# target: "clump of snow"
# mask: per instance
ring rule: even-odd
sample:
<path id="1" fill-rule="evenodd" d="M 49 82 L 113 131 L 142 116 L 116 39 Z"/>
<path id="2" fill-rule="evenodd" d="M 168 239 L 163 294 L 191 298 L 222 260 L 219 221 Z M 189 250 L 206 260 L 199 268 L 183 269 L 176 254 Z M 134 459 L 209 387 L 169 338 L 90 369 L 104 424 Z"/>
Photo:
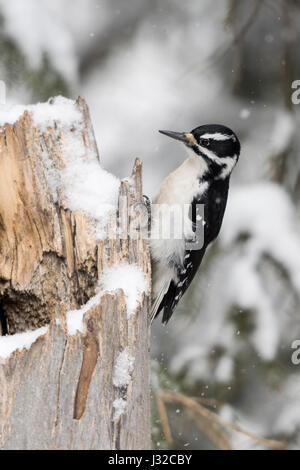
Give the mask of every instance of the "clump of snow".
<path id="1" fill-rule="evenodd" d="M 98 294 L 89 299 L 90 300 L 79 309 L 68 311 L 66 315 L 67 329 L 69 335 L 74 335 L 78 332 L 84 333 L 84 329 L 83 318 L 85 313 L 95 306 L 99 305 L 101 297 L 101 293 Z"/>
<path id="2" fill-rule="evenodd" d="M 26 109 L 26 105 L 1 105 L 0 108 L 0 125 L 2 126 L 6 124 L 14 124 L 22 115 Z"/>
<path id="3" fill-rule="evenodd" d="M 65 147 L 71 160 L 64 170 L 60 174 L 61 184 L 63 187 L 69 209 L 73 211 L 82 210 L 92 216 L 97 221 L 96 234 L 99 239 L 105 236 L 105 230 L 106 216 L 112 211 L 116 209 L 120 184 L 120 180 L 102 168 L 93 150 L 87 150 L 83 144 L 81 136 L 74 132 L 70 132 L 66 134 Z"/>
<path id="4" fill-rule="evenodd" d="M 26 109 L 32 113 L 34 124 L 39 127 L 42 131 L 46 131 L 49 126 L 53 127 L 55 121 L 57 125 L 65 130 L 69 130 L 71 127 L 80 126 L 82 122 L 82 116 L 80 110 L 76 107 L 76 103 L 74 100 L 68 99 L 62 96 L 58 96 L 50 99 L 46 102 L 33 105 L 29 105 Z"/>
<path id="5" fill-rule="evenodd" d="M 115 400 L 114 399 L 113 406 L 114 410 L 115 410 L 113 418 L 115 420 L 119 419 L 119 418 L 124 412 L 126 408 L 126 400 L 122 399 L 123 398 L 119 398 Z"/>
<path id="6" fill-rule="evenodd" d="M 7 123 L 10 124 L 14 124 L 22 115 L 26 110 L 32 114 L 34 124 L 40 127 L 43 132 L 46 128 L 54 125 L 54 121 L 60 126 L 64 128 L 69 128 L 74 125 L 79 126 L 82 122 L 82 116 L 79 110 L 75 105 L 75 101 L 58 95 L 55 99 L 51 99 L 46 102 L 32 105 L 24 105 L 20 104 L 12 105 L 2 105 L 0 108 L 0 124 L 3 125 Z"/>
<path id="7" fill-rule="evenodd" d="M 129 353 L 126 347 L 118 356 L 115 362 L 113 376 L 113 385 L 118 388 L 123 388 L 128 386 L 131 380 L 132 373 L 134 368 L 134 359 Z M 113 419 L 117 419 L 124 413 L 126 406 L 126 400 L 123 398 L 118 398 L 113 402 L 113 406 L 115 410 L 114 417 Z"/>
<path id="8" fill-rule="evenodd" d="M 145 274 L 140 267 L 135 264 L 130 265 L 127 263 L 120 263 L 112 266 L 104 271 L 99 281 L 99 285 L 100 289 L 103 293 L 108 292 L 112 292 L 118 289 L 122 289 L 124 293 L 127 310 L 127 317 L 129 318 L 134 312 L 142 301 L 142 297 L 144 293 L 147 295 L 149 291 L 149 285 Z"/>
<path id="9" fill-rule="evenodd" d="M 29 350 L 33 343 L 41 336 L 45 334 L 48 330 L 48 326 L 45 326 L 38 329 L 31 331 L 26 331 L 28 332 L 13 334 L 15 335 L 0 336 L 0 357 L 5 358 L 9 357 L 14 351 L 19 350 L 25 349 Z"/>
<path id="10" fill-rule="evenodd" d="M 67 312 L 66 316 L 68 333 L 71 335 L 75 335 L 77 331 L 84 332 L 83 318 L 85 313 L 93 307 L 99 304 L 102 296 L 108 293 L 112 293 L 119 289 L 123 290 L 125 298 L 127 310 L 127 317 L 129 318 L 136 309 L 142 300 L 143 293 L 148 294 L 149 290 L 148 282 L 145 274 L 139 266 L 126 263 L 113 265 L 105 270 L 102 274 L 97 287 L 98 292 L 83 306 L 80 309 Z"/>
<path id="11" fill-rule="evenodd" d="M 49 158 L 47 151 L 43 152 L 44 165 L 47 170 L 48 182 L 53 199 L 56 203 L 59 190 L 63 189 L 67 207 L 73 211 L 81 210 L 90 215 L 95 220 L 95 233 L 98 239 L 105 237 L 105 228 L 107 215 L 117 207 L 120 180 L 102 168 L 99 162 L 96 151 L 85 146 L 82 138 L 83 122 L 83 117 L 75 101 L 59 96 L 44 103 L 26 106 L 22 105 L 6 106 L 0 107 L 0 125 L 12 124 L 18 120 L 26 110 L 31 113 L 34 125 L 39 127 L 40 132 L 44 132 L 50 127 L 59 133 L 63 132 L 63 146 L 64 158 L 66 165 L 64 169 L 57 168 L 54 161 Z"/>
<path id="12" fill-rule="evenodd" d="M 128 385 L 131 379 L 131 375 L 134 367 L 134 358 L 129 355 L 127 348 L 126 347 L 119 355 L 116 360 L 114 368 L 113 381 L 114 386 L 119 387 L 124 387 Z"/>

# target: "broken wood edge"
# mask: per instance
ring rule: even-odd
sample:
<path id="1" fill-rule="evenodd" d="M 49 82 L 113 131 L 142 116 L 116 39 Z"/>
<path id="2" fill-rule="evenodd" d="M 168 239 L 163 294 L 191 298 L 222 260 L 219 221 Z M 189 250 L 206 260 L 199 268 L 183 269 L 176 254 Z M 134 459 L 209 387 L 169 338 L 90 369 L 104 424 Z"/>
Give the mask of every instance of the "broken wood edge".
<path id="1" fill-rule="evenodd" d="M 33 367 L 39 373 L 39 363 L 35 362 L 39 356 L 39 351 L 43 352 L 43 358 L 48 352 L 47 345 L 51 348 L 55 336 L 60 336 L 64 338 L 64 342 L 62 361 L 58 373 L 57 405 L 62 400 L 60 381 L 63 380 L 62 369 L 65 365 L 65 351 L 68 350 L 67 356 L 76 352 L 77 356 L 82 358 L 78 372 L 78 378 L 74 373 L 74 383 L 76 392 L 72 398 L 73 408 L 73 419 L 79 423 L 85 415 L 90 386 L 101 356 L 101 343 L 95 338 L 100 324 L 95 321 L 94 315 L 101 321 L 103 310 L 110 303 L 120 303 L 124 320 L 120 332 L 120 347 L 126 348 L 128 344 L 133 355 L 139 346 L 138 341 L 145 343 L 141 347 L 143 354 L 147 356 L 149 349 L 150 323 L 148 318 L 151 290 L 151 270 L 149 241 L 139 238 L 133 241 L 128 238 L 124 242 L 118 239 L 114 242 L 108 239 L 97 241 L 98 282 L 104 269 L 123 260 L 131 264 L 137 264 L 148 279 L 149 294 L 144 293 L 134 312 L 127 318 L 124 293 L 121 289 L 103 295 L 99 304 L 92 307 L 83 314 L 83 333 L 79 331 L 74 335 L 69 335 L 66 322 L 66 315 L 69 310 L 63 303 L 61 312 L 47 323 L 47 331 L 33 342 L 29 348 L 17 349 L 6 358 L 0 358 L 0 373 L 6 375 L 24 363 L 29 368 L 29 372 Z M 122 188 L 124 194 L 128 196 L 128 205 L 143 201 L 142 188 L 142 162 L 136 158 L 131 175 L 132 181 L 125 180 L 121 181 L 119 196 Z M 127 445 L 123 425 L 127 418 L 126 413 L 115 418 L 111 407 L 110 411 L 111 415 L 110 419 L 114 422 L 113 430 L 114 440 L 117 447 Z M 137 390 L 133 391 L 133 378 L 127 386 L 125 391 L 114 387 L 114 397 L 127 396 L 126 405 L 130 408 L 130 413 L 137 413 L 132 409 L 131 392 L 137 398 Z M 63 197 L 59 202 L 63 211 L 68 212 L 70 218 L 80 215 L 84 218 L 90 217 L 82 211 L 71 212 L 68 208 L 63 209 Z M 32 121 L 31 113 L 26 111 L 18 120 Z M 88 112 L 84 99 L 80 98 L 76 102 Z M 142 364 L 148 369 L 148 358 L 144 363 L 139 357 L 137 363 Z M 7 402 L 11 407 L 14 403 L 15 397 L 11 396 Z M 57 422 L 64 427 L 64 421 L 59 422 L 61 414 L 58 409 Z M 149 390 L 138 385 L 140 391 L 147 394 Z M 125 431 L 134 434 L 134 430 L 125 425 Z M 56 430 L 52 430 L 53 439 L 60 439 L 56 434 Z M 6 426 L 10 418 L 3 416 L 3 422 Z M 113 213 L 112 218 L 116 218 L 118 214 L 118 207 Z M 41 131 L 34 125 L 33 134 Z M 48 378 L 44 375 L 43 382 L 47 385 Z M 11 437 L 3 436 L 3 443 Z M 145 372 L 141 374 L 146 382 Z M 17 373 L 16 383 L 21 375 Z M 34 361 L 30 363 L 31 353 Z M 144 414 L 148 414 L 147 405 Z M 11 127 L 12 133 L 16 123 Z M 14 428 L 18 424 L 13 422 Z M 115 366 L 112 362 L 111 369 Z M 143 433 L 146 429 L 144 424 Z M 24 361 L 25 356 L 29 358 Z M 108 371 L 112 374 L 113 370 Z"/>

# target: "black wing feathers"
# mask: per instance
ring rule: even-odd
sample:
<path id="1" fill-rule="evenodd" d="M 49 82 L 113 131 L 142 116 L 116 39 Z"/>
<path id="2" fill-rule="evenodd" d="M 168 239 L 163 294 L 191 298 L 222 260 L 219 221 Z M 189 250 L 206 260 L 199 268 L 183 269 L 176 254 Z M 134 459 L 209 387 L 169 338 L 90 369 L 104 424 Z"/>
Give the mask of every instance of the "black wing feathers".
<path id="1" fill-rule="evenodd" d="M 200 249 L 194 250 L 186 250 L 184 262 L 184 266 L 177 266 L 179 283 L 175 284 L 172 280 L 168 290 L 164 297 L 158 310 L 156 316 L 163 310 L 163 315 L 162 322 L 167 323 L 180 299 L 187 289 L 192 281 L 201 263 L 207 247 L 218 235 L 222 224 L 227 201 L 229 182 L 229 178 L 222 180 L 215 180 L 208 189 L 206 193 L 199 198 L 195 198 L 192 202 L 192 210 L 191 210 L 193 226 L 196 227 L 197 222 L 196 217 L 197 212 L 196 209 L 197 204 L 204 204 L 204 244 Z"/>

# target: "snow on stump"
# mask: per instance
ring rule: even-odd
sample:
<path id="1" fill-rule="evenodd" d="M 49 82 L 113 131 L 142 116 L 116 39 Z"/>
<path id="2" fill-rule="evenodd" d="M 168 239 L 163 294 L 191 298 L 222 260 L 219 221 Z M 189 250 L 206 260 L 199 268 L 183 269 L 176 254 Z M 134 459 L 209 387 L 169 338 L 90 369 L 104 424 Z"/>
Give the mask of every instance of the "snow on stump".
<path id="1" fill-rule="evenodd" d="M 0 111 L 0 449 L 150 449 L 149 329 L 150 287 L 151 270 L 147 231 L 147 212 L 142 195 L 141 164 L 137 159 L 130 178 L 122 182 L 101 168 L 92 126 L 85 101 L 81 98 L 74 102 L 58 96 L 46 103 L 26 107 L 16 106 Z"/>

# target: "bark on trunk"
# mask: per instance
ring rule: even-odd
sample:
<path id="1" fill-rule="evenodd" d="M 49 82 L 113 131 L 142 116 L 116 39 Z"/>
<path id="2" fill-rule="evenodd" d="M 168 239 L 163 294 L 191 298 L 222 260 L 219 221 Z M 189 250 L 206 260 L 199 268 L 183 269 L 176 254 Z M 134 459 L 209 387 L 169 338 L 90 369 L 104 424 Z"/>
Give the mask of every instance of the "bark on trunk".
<path id="1" fill-rule="evenodd" d="M 17 350 L 5 359 L 0 359 L 0 449 L 150 449 L 149 326 L 150 292 L 144 296 L 136 311 L 128 318 L 123 290 L 103 295 L 99 304 L 88 307 L 83 320 L 84 332 L 70 335 L 66 324 L 66 312 L 80 308 L 95 294 L 96 285 L 104 270 L 115 263 L 125 262 L 138 265 L 146 275 L 150 285 L 151 274 L 149 249 L 141 219 L 135 221 L 138 226 L 133 238 L 115 231 L 116 227 L 132 222 L 134 206 L 143 204 L 141 174 L 141 163 L 136 160 L 131 179 L 121 182 L 118 212 L 111 215 L 106 239 L 98 240 L 92 228 L 94 222 L 89 215 L 80 211 L 71 212 L 67 207 L 64 191 L 60 190 L 56 202 L 52 197 L 47 174 L 51 168 L 63 170 L 70 163 L 65 138 L 65 129 L 56 124 L 42 132 L 34 122 L 31 114 L 27 112 L 13 125 L 5 125 L 0 132 L 0 333 L 12 335 L 48 325 L 48 330 L 27 349 Z M 98 153 L 87 107 L 83 99 L 79 98 L 75 104 L 82 116 L 80 131 L 81 144 L 99 160 Z M 117 386 L 113 377 L 122 352 L 130 358 L 129 377 L 125 384 Z M 70 132 L 79 131 L 71 128 Z"/>

